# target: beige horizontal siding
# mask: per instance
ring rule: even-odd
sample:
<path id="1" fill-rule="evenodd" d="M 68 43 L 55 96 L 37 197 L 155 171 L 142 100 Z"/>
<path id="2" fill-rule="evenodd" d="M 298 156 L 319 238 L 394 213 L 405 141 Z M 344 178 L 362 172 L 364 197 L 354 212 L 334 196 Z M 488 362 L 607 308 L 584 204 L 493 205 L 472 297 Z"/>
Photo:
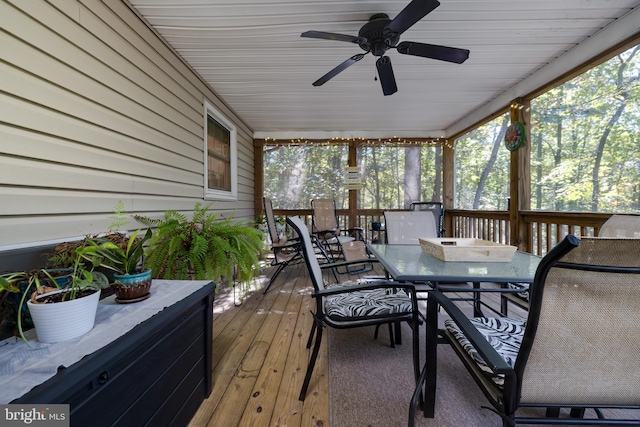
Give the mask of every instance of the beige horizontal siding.
<path id="1" fill-rule="evenodd" d="M 169 208 L 189 214 L 196 202 L 211 203 L 203 198 L 203 166 L 204 102 L 208 101 L 238 128 L 238 201 L 213 201 L 212 209 L 222 216 L 234 215 L 238 219 L 253 219 L 254 182 L 252 130 L 178 57 L 125 3 L 118 1 L 80 0 L 30 1 L 0 0 L 0 121 L 0 249 L 35 245 L 105 231 L 111 223 L 112 208 L 120 199 L 128 212 L 159 218 Z M 129 229 L 141 226 L 132 220 Z"/>

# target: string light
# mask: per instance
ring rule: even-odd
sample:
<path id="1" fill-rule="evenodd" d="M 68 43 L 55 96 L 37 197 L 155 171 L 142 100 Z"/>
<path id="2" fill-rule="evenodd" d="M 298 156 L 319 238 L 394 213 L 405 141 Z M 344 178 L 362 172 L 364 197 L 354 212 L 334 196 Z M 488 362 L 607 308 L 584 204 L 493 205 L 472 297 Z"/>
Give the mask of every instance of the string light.
<path id="1" fill-rule="evenodd" d="M 355 143 L 356 147 L 371 146 L 404 147 L 411 146 L 442 146 L 451 149 L 455 147 L 445 138 L 426 138 L 416 139 L 393 136 L 388 138 L 345 137 L 334 137 L 327 139 L 307 139 L 303 138 L 279 139 L 268 137 L 264 138 L 264 145 L 277 147 L 280 146 L 324 146 Z"/>

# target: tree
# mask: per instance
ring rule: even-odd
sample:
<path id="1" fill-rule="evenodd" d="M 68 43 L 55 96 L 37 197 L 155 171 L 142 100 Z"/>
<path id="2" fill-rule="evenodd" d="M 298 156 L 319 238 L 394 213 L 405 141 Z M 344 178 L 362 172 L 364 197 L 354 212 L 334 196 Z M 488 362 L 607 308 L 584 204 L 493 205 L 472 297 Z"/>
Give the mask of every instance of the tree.
<path id="1" fill-rule="evenodd" d="M 410 204 L 415 201 L 420 201 L 421 171 L 421 161 L 422 147 L 405 147 L 404 151 L 405 155 L 404 180 L 404 208 L 408 209 Z"/>

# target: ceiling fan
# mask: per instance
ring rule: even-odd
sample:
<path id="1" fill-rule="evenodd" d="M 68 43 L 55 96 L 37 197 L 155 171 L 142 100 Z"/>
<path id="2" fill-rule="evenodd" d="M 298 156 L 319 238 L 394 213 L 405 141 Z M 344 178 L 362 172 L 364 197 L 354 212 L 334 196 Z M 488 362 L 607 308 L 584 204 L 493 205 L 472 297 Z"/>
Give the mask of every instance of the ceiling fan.
<path id="1" fill-rule="evenodd" d="M 357 54 L 342 63 L 314 82 L 312 86 L 321 86 L 344 70 L 362 59 L 368 52 L 378 57 L 376 66 L 384 95 L 390 95 L 398 91 L 390 58 L 384 54 L 388 49 L 395 48 L 399 53 L 462 64 L 469 56 L 469 50 L 423 43 L 406 41 L 398 43 L 401 35 L 417 22 L 440 5 L 438 0 L 412 0 L 393 20 L 383 13 L 374 14 L 364 26 L 360 29 L 357 37 L 348 35 L 317 31 L 307 31 L 301 34 L 302 37 L 341 41 L 357 44 L 366 52 Z"/>

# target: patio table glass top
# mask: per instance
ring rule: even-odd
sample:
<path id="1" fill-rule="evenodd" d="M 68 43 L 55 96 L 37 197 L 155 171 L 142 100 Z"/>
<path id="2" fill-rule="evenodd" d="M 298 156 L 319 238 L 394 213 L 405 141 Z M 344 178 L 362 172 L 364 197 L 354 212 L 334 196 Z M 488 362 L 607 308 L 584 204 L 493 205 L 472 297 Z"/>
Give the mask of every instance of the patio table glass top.
<path id="1" fill-rule="evenodd" d="M 511 262 L 476 262 L 444 261 L 423 252 L 419 245 L 399 245 L 369 244 L 368 246 L 373 255 L 377 258 L 394 280 L 413 282 L 425 281 L 446 282 L 496 282 L 500 283 L 513 282 L 531 283 L 533 279 L 541 257 L 523 252 L 516 252 Z"/>

